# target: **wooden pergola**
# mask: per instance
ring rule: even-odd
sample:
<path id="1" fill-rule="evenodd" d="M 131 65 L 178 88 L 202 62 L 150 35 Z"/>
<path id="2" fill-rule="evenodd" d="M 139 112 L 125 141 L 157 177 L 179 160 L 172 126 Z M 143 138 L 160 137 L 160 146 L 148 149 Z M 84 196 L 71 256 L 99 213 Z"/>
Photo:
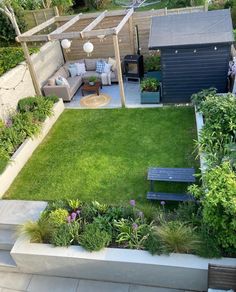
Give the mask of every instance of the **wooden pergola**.
<path id="1" fill-rule="evenodd" d="M 125 97 L 121 66 L 120 53 L 119 43 L 118 36 L 120 32 L 128 21 L 131 33 L 133 28 L 132 21 L 132 16 L 134 9 L 120 11 L 110 11 L 112 12 L 105 11 L 100 14 L 84 28 L 80 31 L 67 32 L 68 29 L 81 19 L 87 19 L 91 18 L 91 14 L 79 14 L 69 19 L 68 20 L 68 16 L 60 16 L 58 14 L 50 19 L 39 25 L 33 28 L 22 34 L 19 33 L 16 39 L 22 45 L 29 68 L 33 82 L 36 94 L 41 94 L 41 90 L 37 75 L 30 57 L 27 42 L 44 42 L 60 40 L 67 39 L 73 40 L 74 39 L 80 39 L 82 40 L 102 36 L 106 37 L 111 36 L 113 39 L 114 50 L 117 66 L 117 70 L 122 106 L 125 106 Z M 123 16 L 121 20 L 116 27 L 112 27 L 99 29 L 96 29 L 96 26 L 103 21 L 105 17 L 111 17 L 114 16 Z M 46 34 L 40 34 L 40 31 L 44 30 L 50 26 L 59 22 L 66 22 L 61 26 L 56 29 L 50 33 Z"/>

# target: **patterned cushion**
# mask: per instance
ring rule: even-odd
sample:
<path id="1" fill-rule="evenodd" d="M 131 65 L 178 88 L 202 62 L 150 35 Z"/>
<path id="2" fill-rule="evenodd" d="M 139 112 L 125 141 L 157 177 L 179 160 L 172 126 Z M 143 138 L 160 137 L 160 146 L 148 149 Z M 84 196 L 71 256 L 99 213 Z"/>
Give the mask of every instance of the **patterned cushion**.
<path id="1" fill-rule="evenodd" d="M 101 74 L 102 73 L 104 72 L 105 62 L 101 60 L 99 61 L 97 61 L 96 64 L 96 72 Z"/>
<path id="2" fill-rule="evenodd" d="M 83 73 L 87 73 L 86 72 L 85 64 L 84 63 L 75 63 L 75 64 L 77 71 L 77 75 L 79 76 L 85 74 Z"/>

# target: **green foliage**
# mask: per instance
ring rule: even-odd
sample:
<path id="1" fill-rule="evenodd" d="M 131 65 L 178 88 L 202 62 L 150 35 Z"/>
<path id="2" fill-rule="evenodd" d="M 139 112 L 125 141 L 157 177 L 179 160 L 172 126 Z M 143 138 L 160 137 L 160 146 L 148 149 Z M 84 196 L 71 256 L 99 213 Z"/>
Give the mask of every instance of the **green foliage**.
<path id="1" fill-rule="evenodd" d="M 209 166 L 219 165 L 230 153 L 230 149 L 226 146 L 228 145 L 236 140 L 236 99 L 233 94 L 221 95 L 211 95 L 206 96 L 204 101 L 200 102 L 199 109 L 203 114 L 205 119 L 205 124 L 200 134 L 200 138 L 198 142 L 198 146 L 200 151 L 206 153 L 206 159 Z"/>
<path id="2" fill-rule="evenodd" d="M 142 222 L 139 221 L 141 220 L 131 221 L 126 219 L 122 219 L 114 222 L 114 226 L 117 228 L 118 234 L 116 241 L 118 243 L 124 245 L 124 247 L 128 247 L 132 249 L 144 249 L 144 245 L 149 235 L 151 228 L 152 227 Z"/>
<path id="3" fill-rule="evenodd" d="M 97 80 L 98 80 L 96 76 L 90 76 L 88 79 L 89 82 L 97 82 Z"/>
<path id="4" fill-rule="evenodd" d="M 226 162 L 221 165 L 207 171 L 204 177 L 204 185 L 201 187 L 196 186 L 192 186 L 189 188 L 190 192 L 198 198 L 201 198 L 201 202 L 203 207 L 203 220 L 205 224 L 211 228 L 212 232 L 217 235 L 216 237 L 217 243 L 221 246 L 226 249 L 231 248 L 236 248 L 236 235 L 235 237 L 236 229 L 236 174 L 232 170 L 229 164 Z"/>
<path id="5" fill-rule="evenodd" d="M 17 5 L 22 7 L 25 10 L 34 10 L 38 9 L 43 8 L 42 5 L 42 0 L 14 0 L 14 1 Z"/>
<path id="6" fill-rule="evenodd" d="M 49 95 L 51 96 L 44 96 L 44 98 L 49 100 L 53 102 L 54 104 L 58 102 L 59 100 L 58 96 L 54 95 Z"/>
<path id="7" fill-rule="evenodd" d="M 51 225 L 56 227 L 61 225 L 65 223 L 66 223 L 67 218 L 69 214 L 67 210 L 63 209 L 57 209 L 51 212 L 50 213 L 48 220 Z"/>
<path id="8" fill-rule="evenodd" d="M 97 224 L 93 223 L 94 224 L 90 224 L 86 225 L 84 230 L 81 235 L 80 234 L 79 241 L 80 245 L 90 252 L 94 251 L 98 251 L 107 246 L 108 246 L 111 241 L 111 235 L 107 232 L 98 228 Z"/>
<path id="9" fill-rule="evenodd" d="M 194 252 L 199 249 L 200 241 L 195 231 L 195 228 L 186 224 L 182 222 L 176 221 L 171 221 L 166 223 L 161 226 L 156 227 L 156 234 L 159 238 L 162 245 L 163 250 L 168 253 L 176 252 L 177 253 L 189 253 Z"/>
<path id="10" fill-rule="evenodd" d="M 155 233 L 153 229 L 152 229 L 149 234 L 149 235 L 145 241 L 144 244 L 144 248 L 148 251 L 153 255 L 157 254 L 158 255 L 159 255 L 164 252 L 163 251 L 162 245 L 160 239 L 156 233 Z"/>
<path id="11" fill-rule="evenodd" d="M 160 84 L 158 80 L 154 78 L 145 78 L 141 81 L 140 88 L 141 86 L 141 91 L 155 92 L 159 90 Z"/>
<path id="12" fill-rule="evenodd" d="M 59 11 L 59 14 L 62 15 L 66 13 L 71 8 L 73 4 L 73 0 L 52 0 L 51 4 L 52 8 L 53 6 L 57 6 Z"/>
<path id="13" fill-rule="evenodd" d="M 53 245 L 58 246 L 67 247 L 72 244 L 73 240 L 70 231 L 70 225 L 66 223 L 65 223 L 63 224 L 62 224 L 54 231 L 52 235 L 51 242 Z"/>
<path id="14" fill-rule="evenodd" d="M 206 97 L 210 95 L 215 95 L 217 91 L 216 88 L 212 88 L 214 87 L 207 89 L 205 89 L 199 92 L 194 94 L 191 96 L 191 100 L 194 106 L 195 105 L 198 111 L 200 108 L 201 103 L 206 100 Z"/>
<path id="15" fill-rule="evenodd" d="M 154 56 L 149 56 L 144 58 L 144 66 L 145 72 L 150 71 L 160 71 L 161 69 L 161 60 L 160 56 L 156 55 L 152 55 Z"/>
<path id="16" fill-rule="evenodd" d="M 72 200 L 68 200 L 68 203 L 69 207 L 73 210 L 71 211 L 75 211 L 80 207 L 81 203 L 78 199 L 70 199 Z"/>
<path id="17" fill-rule="evenodd" d="M 42 213 L 38 221 L 34 222 L 35 221 L 28 221 L 19 229 L 20 234 L 25 235 L 29 237 L 31 242 L 34 243 L 40 243 L 49 242 L 50 240 L 52 232 L 53 234 L 53 229 L 51 225 L 49 223 L 47 219 L 47 217 L 45 213 Z"/>
<path id="18" fill-rule="evenodd" d="M 0 13 L 0 47 L 3 46 L 7 46 L 13 43 L 15 43 L 15 38 L 16 36 L 15 31 L 9 19 L 6 15 L 1 12 Z M 21 32 L 23 33 L 27 28 L 26 21 L 25 23 L 24 17 L 24 13 L 22 7 L 13 1 L 12 4 L 13 9 L 14 9 L 17 21 L 18 24 Z M 1 74 L 1 69 L 0 71 L 0 76 Z M 1 63 L 0 66 L 1 68 Z M 1 56 L 0 58 L 1 60 Z"/>
<path id="19" fill-rule="evenodd" d="M 43 122 L 46 118 L 52 114 L 53 101 L 47 98 L 41 97 L 43 96 L 39 96 L 37 97 L 29 97 L 22 99 L 18 102 L 18 109 L 20 113 L 31 112 L 32 112 L 34 119 L 38 121 Z"/>
<path id="20" fill-rule="evenodd" d="M 4 73 L 17 66 L 17 65 L 25 60 L 24 55 L 22 48 L 16 47 L 2 47 L 4 48 L 0 48 L 0 76 L 4 74 Z M 39 49 L 37 48 L 30 48 L 30 53 L 35 53 L 39 51 Z"/>

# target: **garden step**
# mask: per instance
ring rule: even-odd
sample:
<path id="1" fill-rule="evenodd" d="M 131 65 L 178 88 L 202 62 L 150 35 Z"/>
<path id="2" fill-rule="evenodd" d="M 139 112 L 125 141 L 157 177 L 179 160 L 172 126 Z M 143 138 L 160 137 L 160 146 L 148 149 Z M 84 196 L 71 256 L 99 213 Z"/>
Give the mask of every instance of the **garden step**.
<path id="1" fill-rule="evenodd" d="M 1 250 L 0 251 L 0 268 L 4 267 L 9 268 L 9 267 L 12 268 L 16 268 L 16 265 L 12 257 L 11 256 L 9 251 Z"/>
<path id="2" fill-rule="evenodd" d="M 0 230 L 0 250 L 11 250 L 16 240 L 17 236 L 16 231 L 14 230 L 13 230 L 4 229 Z"/>

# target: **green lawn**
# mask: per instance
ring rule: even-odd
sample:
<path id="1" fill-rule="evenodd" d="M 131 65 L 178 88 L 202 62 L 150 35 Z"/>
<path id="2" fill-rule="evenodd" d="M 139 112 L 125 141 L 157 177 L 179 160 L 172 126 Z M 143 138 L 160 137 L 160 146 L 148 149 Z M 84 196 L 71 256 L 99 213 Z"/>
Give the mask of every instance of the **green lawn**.
<path id="1" fill-rule="evenodd" d="M 59 119 L 44 141 L 35 152 L 30 160 L 23 169 L 5 196 L 12 199 L 41 200 L 47 200 L 63 198 L 78 198 L 89 201 L 95 199 L 106 203 L 122 202 L 135 199 L 142 204 L 146 204 L 145 195 L 149 188 L 146 178 L 147 168 L 151 166 L 170 167 L 193 167 L 198 168 L 198 163 L 195 159 L 193 152 L 196 135 L 194 112 L 193 108 L 187 107 L 164 107 L 166 108 L 146 109 L 81 110 L 66 110 Z M 158 185 L 160 190 L 173 191 L 179 191 L 186 186 L 181 185 L 164 183 Z"/>

